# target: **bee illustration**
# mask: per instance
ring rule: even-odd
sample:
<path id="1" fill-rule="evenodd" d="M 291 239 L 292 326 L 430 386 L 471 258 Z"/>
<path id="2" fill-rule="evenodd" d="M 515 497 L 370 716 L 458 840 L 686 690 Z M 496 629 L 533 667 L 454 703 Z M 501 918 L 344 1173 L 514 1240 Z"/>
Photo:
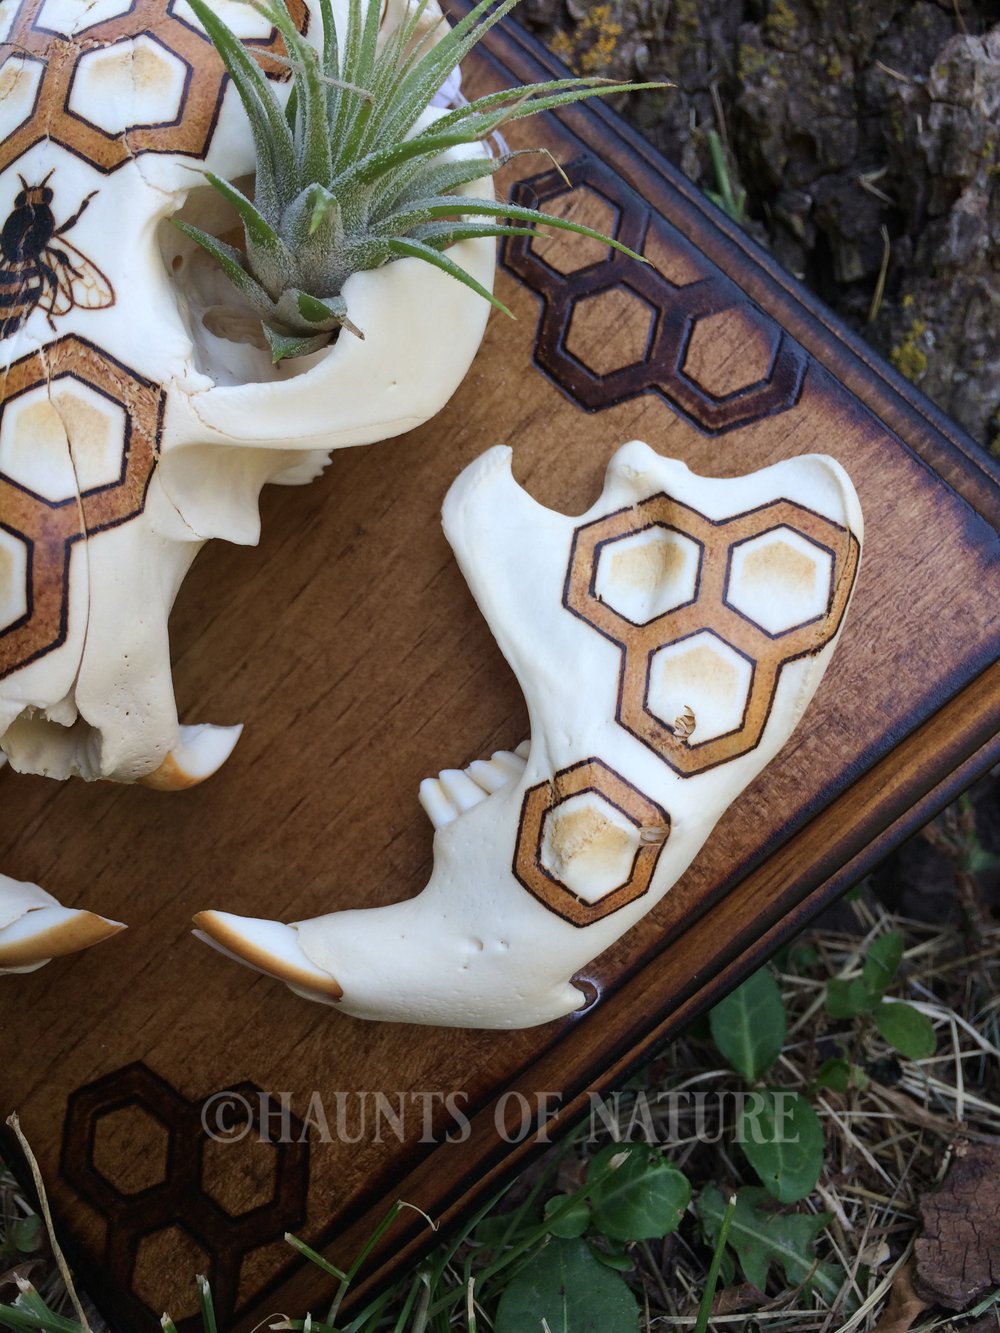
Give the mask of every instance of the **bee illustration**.
<path id="1" fill-rule="evenodd" d="M 58 227 L 51 206 L 55 194 L 48 184 L 51 172 L 39 184 L 30 185 L 19 175 L 22 188 L 0 232 L 0 339 L 6 339 L 20 328 L 36 308 L 44 309 L 50 328 L 55 329 L 55 318 L 66 314 L 73 308 L 100 309 L 114 304 L 115 296 L 109 278 L 75 247 L 64 239 L 65 235 L 80 219 L 96 191 L 86 196 L 74 214 Z"/>

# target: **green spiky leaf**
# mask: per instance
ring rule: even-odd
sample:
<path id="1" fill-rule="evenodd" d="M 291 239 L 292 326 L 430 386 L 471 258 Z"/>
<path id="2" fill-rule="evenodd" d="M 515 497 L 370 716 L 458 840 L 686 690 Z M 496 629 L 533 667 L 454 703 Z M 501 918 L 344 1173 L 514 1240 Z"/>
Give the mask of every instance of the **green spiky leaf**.
<path id="1" fill-rule="evenodd" d="M 482 143 L 508 122 L 594 96 L 646 86 L 590 78 L 557 80 L 495 92 L 429 120 L 425 113 L 455 67 L 519 0 L 480 0 L 453 26 L 431 20 L 428 0 L 414 0 L 398 29 L 382 35 L 380 0 L 350 0 L 342 40 L 338 40 L 330 0 L 319 0 L 319 49 L 299 33 L 284 0 L 248 0 L 280 31 L 287 54 L 275 57 L 291 70 L 291 85 L 284 107 L 261 66 L 205 0 L 189 2 L 222 59 L 246 113 L 257 155 L 253 199 L 210 172 L 205 177 L 233 208 L 245 228 L 245 253 L 188 223 L 176 224 L 218 261 L 242 297 L 259 314 L 275 360 L 313 352 L 343 328 L 356 333 L 341 292 L 350 275 L 403 257 L 420 259 L 456 279 L 508 315 L 512 312 L 445 251 L 462 240 L 526 235 L 539 223 L 601 240 L 636 260 L 640 257 L 614 239 L 569 220 L 493 200 L 468 198 L 463 191 L 492 175 L 514 155 L 468 154 L 468 146 Z"/>

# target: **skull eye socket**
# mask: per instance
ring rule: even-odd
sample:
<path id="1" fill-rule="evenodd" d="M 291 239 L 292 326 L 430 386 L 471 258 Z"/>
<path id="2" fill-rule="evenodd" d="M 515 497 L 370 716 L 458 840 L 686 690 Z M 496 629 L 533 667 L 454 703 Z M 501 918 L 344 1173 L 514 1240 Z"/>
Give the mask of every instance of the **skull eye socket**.
<path id="1" fill-rule="evenodd" d="M 218 385 L 234 386 L 293 378 L 307 372 L 328 349 L 274 365 L 263 331 L 260 316 L 238 292 L 215 259 L 171 223 L 186 221 L 240 250 L 244 245 L 243 230 L 237 214 L 213 187 L 191 189 L 173 218 L 164 220 L 158 233 L 159 250 L 165 276 L 175 294 L 178 311 L 191 341 L 194 366 Z M 249 198 L 254 198 L 254 177 L 238 177 L 231 183 Z"/>

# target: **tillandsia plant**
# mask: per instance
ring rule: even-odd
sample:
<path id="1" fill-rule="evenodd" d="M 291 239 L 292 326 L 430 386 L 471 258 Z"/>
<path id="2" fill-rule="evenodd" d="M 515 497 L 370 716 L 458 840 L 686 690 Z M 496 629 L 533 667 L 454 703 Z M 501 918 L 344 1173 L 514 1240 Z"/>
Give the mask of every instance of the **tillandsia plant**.
<path id="1" fill-rule="evenodd" d="M 330 0 L 318 0 L 323 33 L 317 50 L 302 37 L 282 0 L 246 0 L 280 31 L 287 49 L 293 88 L 283 108 L 258 63 L 205 0 L 189 0 L 234 81 L 252 127 L 256 157 L 254 199 L 210 171 L 206 178 L 237 210 L 245 230 L 245 252 L 184 221 L 175 224 L 216 258 L 238 290 L 260 316 L 275 361 L 320 350 L 341 327 L 363 337 L 351 320 L 342 290 L 350 275 L 404 257 L 417 257 L 453 276 L 509 315 L 508 308 L 446 253 L 449 245 L 467 238 L 530 234 L 537 222 L 596 238 L 639 260 L 631 250 L 594 229 L 532 209 L 457 192 L 499 170 L 514 154 L 461 153 L 496 133 L 507 122 L 591 96 L 632 90 L 640 85 L 591 78 L 555 80 L 488 94 L 428 121 L 425 113 L 458 64 L 519 0 L 483 0 L 452 28 L 443 19 L 427 24 L 430 0 L 418 0 L 405 20 L 380 44 L 380 0 L 350 0 L 342 46 L 338 39 Z"/>

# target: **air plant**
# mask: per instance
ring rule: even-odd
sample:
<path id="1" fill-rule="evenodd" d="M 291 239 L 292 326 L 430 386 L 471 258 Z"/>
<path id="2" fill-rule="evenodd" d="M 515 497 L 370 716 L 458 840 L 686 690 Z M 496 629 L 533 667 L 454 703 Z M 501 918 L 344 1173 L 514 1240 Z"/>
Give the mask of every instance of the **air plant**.
<path id="1" fill-rule="evenodd" d="M 429 0 L 418 0 L 407 18 L 380 43 L 380 0 L 350 0 L 342 47 L 335 28 L 331 0 L 320 0 L 321 38 L 318 51 L 301 36 L 283 0 L 247 0 L 282 34 L 293 81 L 284 108 L 255 58 L 204 0 L 189 2 L 218 51 L 244 105 L 255 143 L 256 171 L 253 199 L 210 171 L 206 178 L 238 211 L 245 233 L 245 252 L 182 220 L 175 224 L 216 258 L 240 293 L 260 316 L 275 361 L 321 349 L 341 327 L 363 337 L 350 318 L 342 289 L 351 275 L 405 257 L 419 258 L 467 285 L 506 314 L 511 312 L 446 252 L 453 243 L 468 238 L 531 234 L 537 222 L 595 238 L 645 263 L 627 247 L 591 228 L 525 207 L 459 192 L 502 168 L 514 154 L 469 150 L 512 121 L 591 96 L 634 90 L 639 85 L 570 77 L 485 95 L 429 121 L 423 115 L 459 63 L 519 0 L 481 0 L 455 26 L 426 24 Z"/>

